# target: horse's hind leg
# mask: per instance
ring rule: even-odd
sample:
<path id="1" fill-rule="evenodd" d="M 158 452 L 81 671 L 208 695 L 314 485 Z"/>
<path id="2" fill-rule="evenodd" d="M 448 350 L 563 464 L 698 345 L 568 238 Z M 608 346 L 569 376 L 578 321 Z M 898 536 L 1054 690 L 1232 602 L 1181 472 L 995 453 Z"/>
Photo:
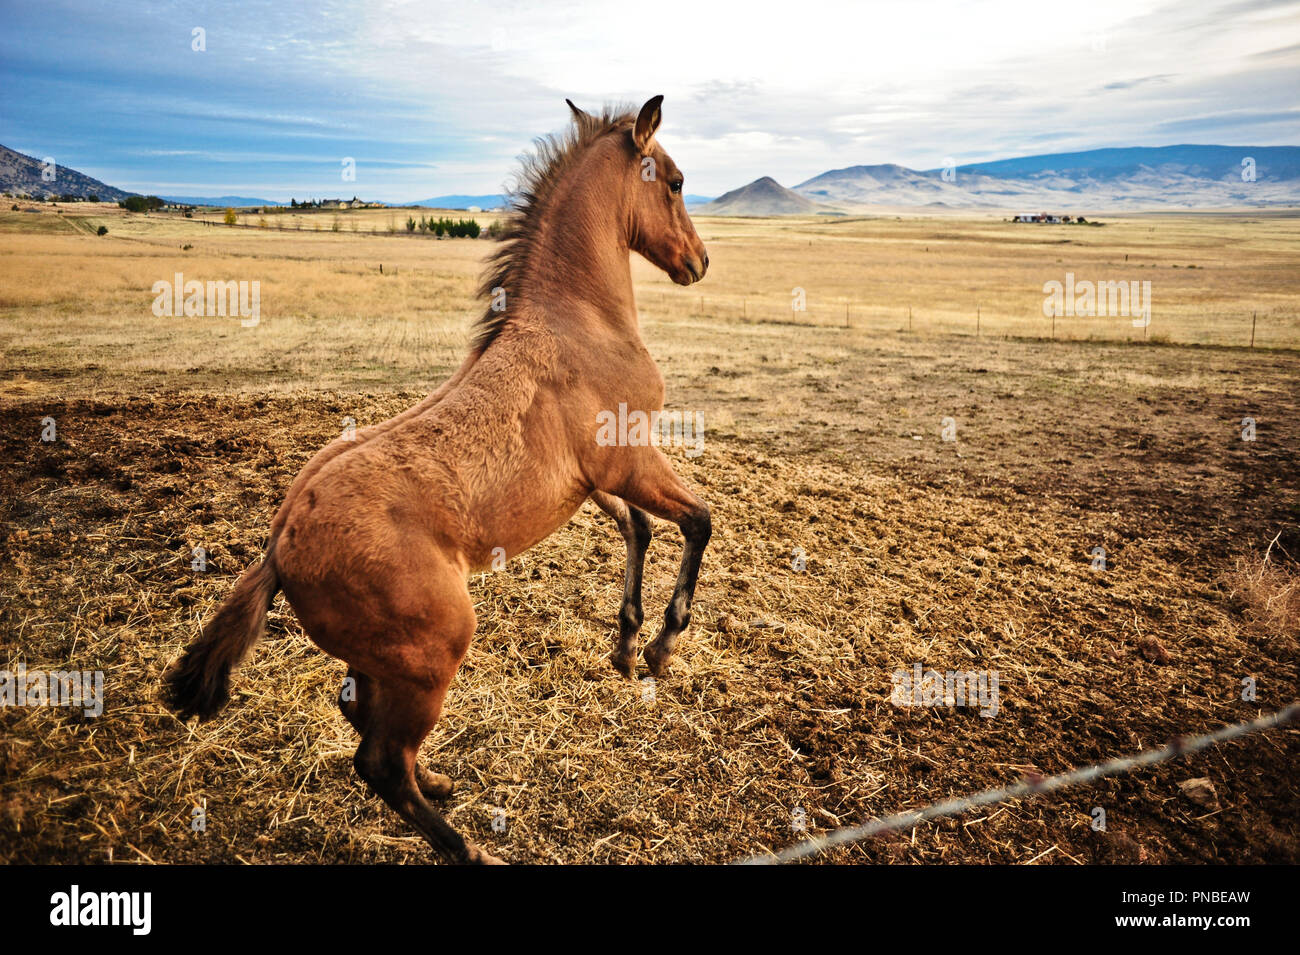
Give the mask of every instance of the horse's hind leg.
<path id="1" fill-rule="evenodd" d="M 656 447 L 635 447 L 627 450 L 627 477 L 617 489 L 619 497 L 655 516 L 679 524 L 685 543 L 677 581 L 658 636 L 644 648 L 643 655 L 652 675 L 657 677 L 663 675 L 679 635 L 689 623 L 693 599 L 703 554 L 711 535 L 710 509 L 674 473 L 666 456 Z"/>
<path id="2" fill-rule="evenodd" d="M 444 860 L 455 863 L 498 864 L 502 862 L 468 842 L 427 802 L 416 781 L 416 759 L 420 745 L 437 720 L 450 676 L 446 679 L 430 682 L 390 679 L 382 681 L 372 680 L 363 738 L 354 758 L 354 765 L 364 780 L 392 808 L 418 831 Z"/>
<path id="3" fill-rule="evenodd" d="M 611 494 L 595 490 L 591 498 L 614 519 L 627 545 L 627 557 L 623 600 L 619 615 L 620 633 L 618 642 L 610 655 L 611 664 L 621 673 L 629 677 L 634 676 L 637 647 L 637 637 L 643 621 L 642 584 L 645 554 L 651 539 L 650 517 L 640 509 Z"/>
<path id="4" fill-rule="evenodd" d="M 367 702 L 372 694 L 373 681 L 354 667 L 349 667 L 346 680 L 340 691 L 338 704 L 343 714 L 363 738 L 366 730 L 369 707 Z M 420 791 L 426 798 L 445 799 L 454 792 L 454 781 L 448 776 L 430 771 L 417 761 L 414 767 L 415 778 Z"/>

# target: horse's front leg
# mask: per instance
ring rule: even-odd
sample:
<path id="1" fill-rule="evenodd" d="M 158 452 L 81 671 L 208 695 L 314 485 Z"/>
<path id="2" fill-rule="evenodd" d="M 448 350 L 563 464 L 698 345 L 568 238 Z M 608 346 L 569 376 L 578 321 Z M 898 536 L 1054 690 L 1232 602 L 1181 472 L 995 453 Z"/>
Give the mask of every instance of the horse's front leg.
<path id="1" fill-rule="evenodd" d="M 659 677 L 664 672 L 678 637 L 689 623 L 693 598 L 703 554 L 711 535 L 710 508 L 688 488 L 675 473 L 665 455 L 656 447 L 625 449 L 634 456 L 627 462 L 615 493 L 630 505 L 677 524 L 683 533 L 685 543 L 682 560 L 674 591 L 665 613 L 663 626 L 656 639 L 645 647 L 643 655 L 652 674 Z"/>
<path id="2" fill-rule="evenodd" d="M 619 640 L 610 655 L 610 661 L 619 672 L 630 678 L 634 677 L 638 635 L 643 621 L 642 584 L 645 554 L 652 536 L 649 516 L 640 508 L 629 505 L 619 497 L 600 491 L 594 491 L 591 497 L 598 506 L 613 518 L 626 542 L 627 554 L 623 600 L 619 616 Z"/>

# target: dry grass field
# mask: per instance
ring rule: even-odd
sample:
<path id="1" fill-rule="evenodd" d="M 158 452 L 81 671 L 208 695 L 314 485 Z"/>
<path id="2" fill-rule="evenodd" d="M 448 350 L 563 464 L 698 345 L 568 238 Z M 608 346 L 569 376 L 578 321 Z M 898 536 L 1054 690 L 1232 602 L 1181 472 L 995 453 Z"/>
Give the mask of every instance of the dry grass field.
<path id="1" fill-rule="evenodd" d="M 451 823 L 509 862 L 719 862 L 796 843 L 796 810 L 813 833 L 1138 750 L 1273 711 L 1296 699 L 1300 660 L 1300 219 L 1296 214 L 1102 218 L 1104 226 L 1013 226 L 1002 217 L 698 220 L 713 263 L 704 283 L 686 290 L 635 260 L 643 333 L 667 380 L 668 408 L 703 414 L 705 453 L 669 452 L 715 516 L 693 617 L 667 677 L 654 684 L 621 681 L 605 661 L 622 591 L 623 541 L 595 507 L 504 570 L 471 581 L 480 627 L 424 758 L 460 784 L 445 807 Z M 267 636 L 234 680 L 234 702 L 212 723 L 184 726 L 159 704 L 159 676 L 261 551 L 271 516 L 298 469 L 346 423 L 374 424 L 414 403 L 460 363 L 487 241 L 402 234 L 403 211 L 244 215 L 234 228 L 170 214 L 131 216 L 109 206 L 0 212 L 0 669 L 104 670 L 105 713 L 38 707 L 0 708 L 0 862 L 426 862 L 432 853 L 352 772 L 353 733 L 333 703 L 345 668 L 313 647 L 280 597 Z M 972 813 L 828 855 L 829 861 L 1015 863 L 1300 862 L 1300 730 L 1292 726 L 1085 788 Z M 1078 279 L 1151 281 L 1152 322 L 1144 331 L 1123 318 L 1044 318 L 1043 283 Z M 1000 711 L 892 706 L 891 673 L 913 666 L 999 672 Z M 154 317 L 152 284 L 181 272 L 187 279 L 260 282 L 260 320 Z M 680 536 L 660 524 L 646 564 L 646 640 L 652 636 L 676 574 Z M 193 547 L 208 552 L 206 572 L 191 570 Z M 56 419 L 57 441 L 40 441 L 45 417 Z M 193 808 L 206 809 L 206 832 L 191 831 Z M 1091 828 L 1093 808 L 1106 809 L 1106 831 Z M 1179 787 L 1205 776 L 1215 792 Z"/>

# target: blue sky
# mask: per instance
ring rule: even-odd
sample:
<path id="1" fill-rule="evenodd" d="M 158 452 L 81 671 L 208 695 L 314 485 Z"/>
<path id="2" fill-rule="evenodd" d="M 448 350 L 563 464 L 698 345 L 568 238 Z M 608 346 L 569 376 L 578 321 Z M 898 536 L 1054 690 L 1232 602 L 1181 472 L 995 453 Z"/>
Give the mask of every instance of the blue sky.
<path id="1" fill-rule="evenodd" d="M 1173 144 L 1292 145 L 1300 141 L 1300 2 L 1115 0 L 1061 4 L 1035 0 L 865 2 L 735 3 L 422 0 L 337 0 L 316 5 L 237 1 L 225 3 L 2 0 L 0 143 L 134 191 L 176 195 L 236 194 L 274 199 L 351 195 L 392 202 L 443 194 L 498 192 L 532 138 L 567 122 L 566 96 L 587 107 L 666 94 L 661 140 L 687 172 L 687 192 L 715 195 L 766 174 L 790 186 L 828 169 L 862 163 L 896 162 L 916 168 L 1104 146 Z M 356 181 L 342 180 L 343 158 L 356 161 Z M 194 29 L 203 29 L 205 50 L 195 51 Z"/>

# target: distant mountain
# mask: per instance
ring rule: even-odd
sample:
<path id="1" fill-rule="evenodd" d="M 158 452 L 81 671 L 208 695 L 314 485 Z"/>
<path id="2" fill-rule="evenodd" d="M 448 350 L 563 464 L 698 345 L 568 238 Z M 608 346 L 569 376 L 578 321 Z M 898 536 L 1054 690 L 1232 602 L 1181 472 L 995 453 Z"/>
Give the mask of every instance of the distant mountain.
<path id="1" fill-rule="evenodd" d="M 874 207 L 933 208 L 1014 208 L 1026 211 L 1100 211 L 1228 208 L 1300 205 L 1300 147 L 1183 145 L 1164 147 L 1130 147 L 1025 157 L 921 171 L 891 164 L 849 167 L 823 173 L 794 187 L 798 194 L 850 213 Z"/>
<path id="2" fill-rule="evenodd" d="M 27 156 L 0 145 L 0 191 L 18 195 L 53 197 L 72 195 L 84 198 L 95 195 L 102 201 L 117 202 L 131 194 L 57 163 L 57 156 L 53 165 L 48 165 L 42 160 Z M 46 175 L 53 175 L 52 181 L 47 181 Z"/>
<path id="3" fill-rule="evenodd" d="M 507 196 L 499 194 L 475 195 L 464 195 L 456 194 L 439 196 L 407 203 L 404 205 L 454 210 L 466 210 L 473 207 L 483 210 L 502 208 L 507 203 Z"/>
<path id="4" fill-rule="evenodd" d="M 916 171 L 896 164 L 880 164 L 855 166 L 826 172 L 793 187 L 797 193 L 817 201 L 835 204 L 877 204 L 884 195 L 900 200 L 905 199 L 907 204 L 924 205 L 944 201 L 947 184 L 936 174 Z"/>
<path id="5" fill-rule="evenodd" d="M 286 203 L 252 197 L 232 196 L 204 197 L 184 196 L 173 196 L 169 195 L 160 197 L 171 203 L 185 205 L 235 207 L 251 207 L 260 206 L 275 207 L 289 205 Z"/>
<path id="6" fill-rule="evenodd" d="M 882 207 L 919 210 L 992 208 L 1028 212 L 1082 212 L 1248 208 L 1300 206 L 1300 146 L 1237 146 L 1184 144 L 1175 146 L 1110 148 L 1012 158 L 920 171 L 893 164 L 860 165 L 824 172 L 788 189 L 767 176 L 716 198 L 688 194 L 684 199 L 693 214 L 735 216 L 801 215 L 854 213 Z M 44 197 L 71 195 L 116 202 L 132 194 L 62 165 L 53 165 L 53 181 L 47 181 L 45 162 L 0 145 L 0 191 Z M 509 202 L 505 194 L 435 196 L 409 205 L 456 210 L 501 208 Z M 284 206 L 283 202 L 244 196 L 164 196 L 168 202 L 223 207 Z"/>
<path id="7" fill-rule="evenodd" d="M 956 171 L 1007 179 L 1039 178 L 1044 177 L 1083 178 L 1100 181 L 1134 177 L 1149 171 L 1222 181 L 1241 182 L 1242 160 L 1248 156 L 1255 161 L 1256 181 L 1279 181 L 1300 179 L 1300 147 L 1263 147 L 1200 145 L 1178 145 L 1162 147 L 1105 148 L 1081 152 L 1040 155 L 958 166 Z"/>
<path id="8" fill-rule="evenodd" d="M 763 177 L 743 187 L 726 193 L 714 201 L 696 207 L 692 212 L 699 215 L 730 216 L 754 216 L 809 215 L 836 211 L 782 186 L 770 177 Z"/>

